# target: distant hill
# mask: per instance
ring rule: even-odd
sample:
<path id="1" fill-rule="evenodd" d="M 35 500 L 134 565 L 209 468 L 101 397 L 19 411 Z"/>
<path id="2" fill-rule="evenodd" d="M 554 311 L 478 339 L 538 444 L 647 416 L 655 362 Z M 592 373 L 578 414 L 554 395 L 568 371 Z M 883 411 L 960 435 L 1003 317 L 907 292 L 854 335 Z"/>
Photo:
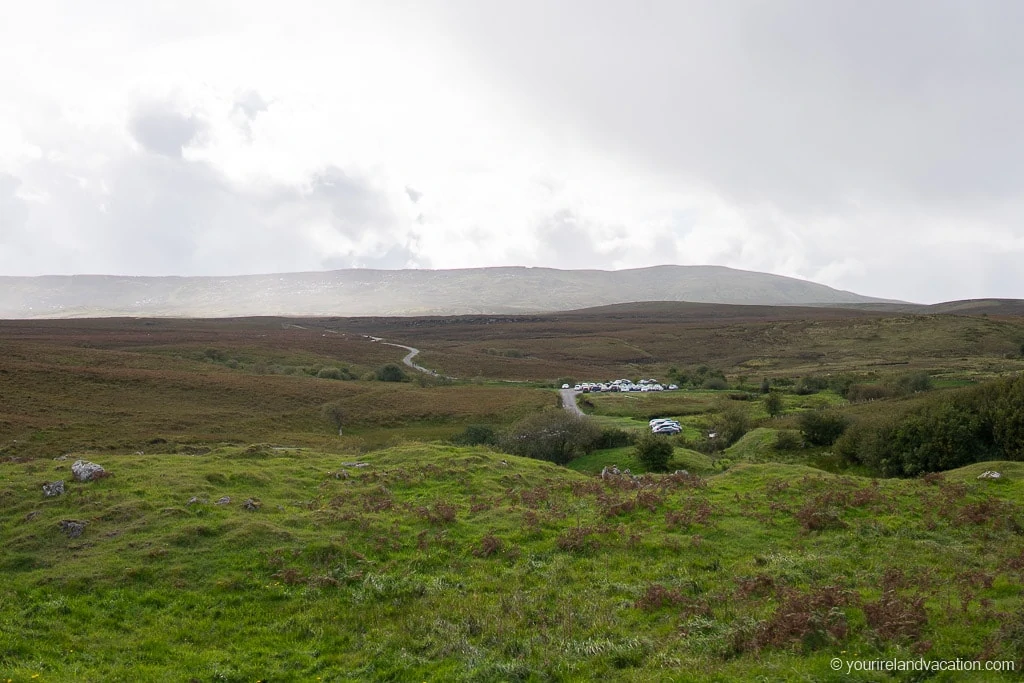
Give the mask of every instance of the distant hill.
<path id="1" fill-rule="evenodd" d="M 896 304 L 794 278 L 715 266 L 658 266 L 648 268 L 612 271 L 509 267 L 442 270 L 347 270 L 225 277 L 131 277 L 100 275 L 0 277 L 0 318 L 139 316 L 226 317 L 260 315 L 320 316 L 385 316 L 538 313 L 641 301 L 684 301 L 721 304 L 865 306 Z"/>

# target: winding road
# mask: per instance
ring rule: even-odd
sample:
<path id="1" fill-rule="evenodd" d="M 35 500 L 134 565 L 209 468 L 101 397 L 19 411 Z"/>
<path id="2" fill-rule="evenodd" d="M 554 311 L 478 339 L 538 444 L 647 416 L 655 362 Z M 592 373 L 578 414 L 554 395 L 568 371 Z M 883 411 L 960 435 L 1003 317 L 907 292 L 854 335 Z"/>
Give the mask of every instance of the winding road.
<path id="1" fill-rule="evenodd" d="M 413 358 L 420 353 L 419 349 L 412 347 L 400 344 L 382 341 L 383 344 L 397 347 L 405 349 L 410 352 L 401 360 L 404 364 L 418 371 L 434 376 L 438 376 L 437 372 L 421 366 L 413 362 Z M 377 337 L 372 339 L 378 341 Z"/>
<path id="2" fill-rule="evenodd" d="M 564 409 L 571 414 L 577 415 L 582 417 L 584 414 L 577 404 L 576 401 L 576 395 L 580 393 L 571 388 L 569 389 L 561 389 L 560 392 L 562 400 L 562 404 Z"/>

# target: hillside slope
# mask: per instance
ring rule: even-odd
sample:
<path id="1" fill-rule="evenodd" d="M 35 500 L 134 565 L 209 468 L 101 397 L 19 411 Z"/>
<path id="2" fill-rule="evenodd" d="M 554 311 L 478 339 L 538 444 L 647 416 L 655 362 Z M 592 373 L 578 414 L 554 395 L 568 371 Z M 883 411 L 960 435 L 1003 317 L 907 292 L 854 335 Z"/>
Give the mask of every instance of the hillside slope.
<path id="1" fill-rule="evenodd" d="M 929 481 L 879 481 L 829 475 L 796 465 L 743 465 L 707 480 L 688 475 L 600 478 L 485 450 L 409 444 L 360 456 L 327 455 L 310 450 L 264 446 L 222 448 L 206 455 L 87 456 L 107 468 L 110 477 L 87 483 L 70 482 L 71 455 L 65 460 L 0 461 L 1 518 L 0 671 L 14 680 L 302 680 L 691 680 L 695 670 L 702 680 L 827 680 L 832 657 L 1022 660 L 1021 640 L 1021 465 L 1017 463 L 981 463 Z M 45 499 L 40 484 L 65 478 L 67 493 Z M 982 469 L 999 469 L 1005 476 L 998 482 L 977 480 Z M 842 680 L 893 680 L 878 672 Z M 988 671 L 983 680 L 1017 680 Z"/>
<path id="2" fill-rule="evenodd" d="M 565 310 L 636 301 L 686 301 L 711 303 L 776 305 L 869 304 L 882 301 L 798 279 L 715 266 L 662 266 L 616 271 L 507 267 L 446 270 L 352 270 L 224 277 L 126 277 L 103 275 L 0 277 L 0 318 L 135 316 L 173 316 L 204 317 L 260 315 L 424 315 L 535 312 Z"/>

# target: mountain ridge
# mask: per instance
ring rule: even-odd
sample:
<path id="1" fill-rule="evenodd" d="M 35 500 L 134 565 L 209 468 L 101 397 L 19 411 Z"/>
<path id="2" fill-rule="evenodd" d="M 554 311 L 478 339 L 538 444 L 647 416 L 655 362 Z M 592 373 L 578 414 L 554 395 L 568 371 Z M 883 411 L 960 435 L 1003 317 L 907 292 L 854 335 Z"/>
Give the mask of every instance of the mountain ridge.
<path id="1" fill-rule="evenodd" d="M 429 315 L 542 313 L 640 301 L 688 301 L 701 303 L 776 305 L 907 305 L 903 302 L 869 297 L 801 279 L 724 267 L 664 265 L 624 270 L 568 270 L 515 266 L 441 270 L 390 270 L 356 269 L 226 276 L 47 275 L 30 277 L 0 276 L 0 318 L 46 318 L 114 316 L 231 317 L 258 315 L 352 316 L 374 315 L 411 316 Z"/>

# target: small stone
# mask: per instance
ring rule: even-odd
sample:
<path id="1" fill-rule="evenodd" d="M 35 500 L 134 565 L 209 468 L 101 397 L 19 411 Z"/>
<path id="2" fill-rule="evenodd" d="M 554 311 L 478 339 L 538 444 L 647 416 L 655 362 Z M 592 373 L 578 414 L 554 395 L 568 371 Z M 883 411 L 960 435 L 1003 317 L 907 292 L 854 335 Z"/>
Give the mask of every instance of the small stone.
<path id="1" fill-rule="evenodd" d="M 996 471 L 986 471 L 977 477 L 979 479 L 997 479 L 1001 478 L 1001 474 Z"/>
<path id="2" fill-rule="evenodd" d="M 231 500 L 232 499 L 228 496 L 224 496 L 215 501 L 216 506 L 217 505 L 223 505 L 230 504 Z"/>
<path id="3" fill-rule="evenodd" d="M 59 496 L 65 493 L 65 487 L 63 479 L 62 480 L 44 484 L 42 488 L 45 497 L 54 497 Z"/>
<path id="4" fill-rule="evenodd" d="M 365 462 L 347 462 L 340 465 L 343 467 L 353 467 L 358 468 L 367 467 L 370 465 Z"/>
<path id="5" fill-rule="evenodd" d="M 679 469 L 674 472 L 674 475 L 681 475 L 685 476 L 689 474 L 687 470 L 683 469 Z"/>
<path id="6" fill-rule="evenodd" d="M 251 511 L 255 511 L 259 510 L 262 505 L 260 501 L 250 498 L 243 503 L 242 507 L 247 510 Z"/>
<path id="7" fill-rule="evenodd" d="M 81 482 L 90 481 L 105 476 L 106 472 L 102 466 L 85 460 L 77 460 L 71 467 L 75 479 Z"/>
<path id="8" fill-rule="evenodd" d="M 63 520 L 59 522 L 59 526 L 69 538 L 78 538 L 83 534 L 87 523 L 82 521 L 72 520 Z"/>
<path id="9" fill-rule="evenodd" d="M 189 500 L 186 505 L 202 504 L 208 502 L 204 499 L 202 499 L 197 496 L 192 496 Z"/>

